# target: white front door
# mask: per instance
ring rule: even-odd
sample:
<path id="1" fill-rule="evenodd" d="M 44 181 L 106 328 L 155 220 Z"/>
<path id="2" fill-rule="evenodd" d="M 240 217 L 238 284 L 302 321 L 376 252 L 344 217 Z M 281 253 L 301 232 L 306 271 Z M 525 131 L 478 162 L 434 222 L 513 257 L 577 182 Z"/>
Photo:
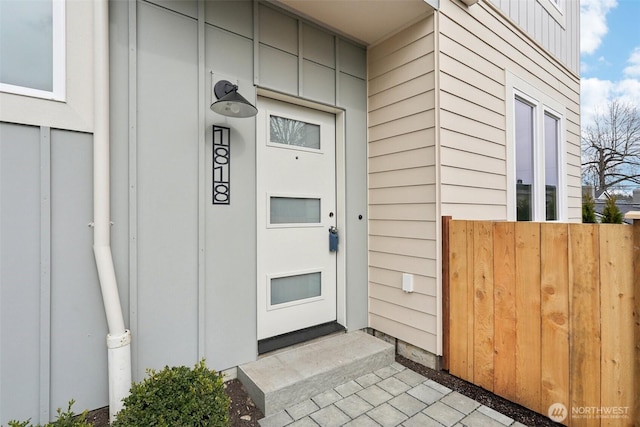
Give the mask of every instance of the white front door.
<path id="1" fill-rule="evenodd" d="M 267 338 L 336 320 L 336 252 L 331 252 L 329 246 L 329 228 L 336 225 L 336 166 L 335 115 L 267 98 L 259 97 L 258 101 L 257 134 L 257 302 L 258 339 Z"/>

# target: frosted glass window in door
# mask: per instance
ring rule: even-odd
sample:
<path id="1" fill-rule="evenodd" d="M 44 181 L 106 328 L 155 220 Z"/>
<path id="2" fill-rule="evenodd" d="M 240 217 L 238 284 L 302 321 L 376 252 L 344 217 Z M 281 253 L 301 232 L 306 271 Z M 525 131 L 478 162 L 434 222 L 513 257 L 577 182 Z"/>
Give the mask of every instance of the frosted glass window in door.
<path id="1" fill-rule="evenodd" d="M 270 142 L 280 144 L 313 149 L 320 149 L 320 126 L 318 125 L 277 116 L 270 116 Z"/>
<path id="2" fill-rule="evenodd" d="M 316 224 L 320 223 L 320 208 L 321 204 L 319 198 L 301 198 L 279 197 L 270 197 L 270 224 Z"/>
<path id="3" fill-rule="evenodd" d="M 271 305 L 281 304 L 321 296 L 321 272 L 312 273 L 276 278 L 272 278 L 270 282 L 271 290 L 271 296 L 270 301 Z"/>

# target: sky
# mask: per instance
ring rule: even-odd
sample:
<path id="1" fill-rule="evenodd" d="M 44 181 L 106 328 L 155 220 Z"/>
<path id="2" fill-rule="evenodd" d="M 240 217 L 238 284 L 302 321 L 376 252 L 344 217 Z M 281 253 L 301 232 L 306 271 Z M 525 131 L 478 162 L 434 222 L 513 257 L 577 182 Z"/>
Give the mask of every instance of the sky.
<path id="1" fill-rule="evenodd" d="M 580 0 L 581 8 L 581 116 L 583 129 L 589 124 L 597 111 L 604 112 L 608 102 L 616 98 L 627 103 L 632 103 L 640 108 L 640 0 Z"/>

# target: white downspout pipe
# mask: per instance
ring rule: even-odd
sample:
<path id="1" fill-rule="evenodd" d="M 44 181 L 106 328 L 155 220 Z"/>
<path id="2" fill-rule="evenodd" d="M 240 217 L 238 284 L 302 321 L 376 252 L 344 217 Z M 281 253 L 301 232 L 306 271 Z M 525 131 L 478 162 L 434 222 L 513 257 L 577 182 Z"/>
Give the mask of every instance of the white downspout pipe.
<path id="1" fill-rule="evenodd" d="M 110 124 L 109 109 L 109 41 L 108 0 L 97 0 L 94 4 L 94 145 L 93 149 L 94 191 L 94 252 L 108 327 L 107 343 L 108 359 L 109 403 L 110 421 L 114 420 L 115 416 L 122 408 L 122 399 L 128 395 L 131 385 L 131 353 L 130 349 L 131 333 L 125 328 L 110 245 L 110 143 L 109 128 Z"/>

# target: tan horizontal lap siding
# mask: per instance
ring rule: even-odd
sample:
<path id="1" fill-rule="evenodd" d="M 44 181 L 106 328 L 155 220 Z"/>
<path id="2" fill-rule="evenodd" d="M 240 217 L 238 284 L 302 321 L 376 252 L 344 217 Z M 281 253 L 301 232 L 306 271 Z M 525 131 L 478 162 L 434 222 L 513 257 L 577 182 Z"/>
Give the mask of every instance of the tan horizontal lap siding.
<path id="1" fill-rule="evenodd" d="M 507 138 L 506 83 L 506 71 L 517 75 L 564 107 L 566 147 L 564 158 L 567 164 L 566 174 L 569 220 L 576 221 L 580 219 L 580 156 L 579 81 L 577 77 L 553 59 L 552 54 L 543 50 L 496 10 L 481 1 L 469 9 L 456 2 L 443 2 L 438 13 L 440 33 L 438 37 L 440 70 L 437 76 L 440 87 L 440 169 L 442 214 L 462 218 L 505 220 L 507 213 Z"/>
<path id="2" fill-rule="evenodd" d="M 368 50 L 369 176 L 369 316 L 371 327 L 421 348 L 436 352 L 437 313 L 436 290 L 437 257 L 436 226 L 435 103 L 436 99 L 435 85 L 433 16 L 408 28 Z M 414 292 L 410 294 L 401 291 L 402 273 L 414 274 Z"/>

